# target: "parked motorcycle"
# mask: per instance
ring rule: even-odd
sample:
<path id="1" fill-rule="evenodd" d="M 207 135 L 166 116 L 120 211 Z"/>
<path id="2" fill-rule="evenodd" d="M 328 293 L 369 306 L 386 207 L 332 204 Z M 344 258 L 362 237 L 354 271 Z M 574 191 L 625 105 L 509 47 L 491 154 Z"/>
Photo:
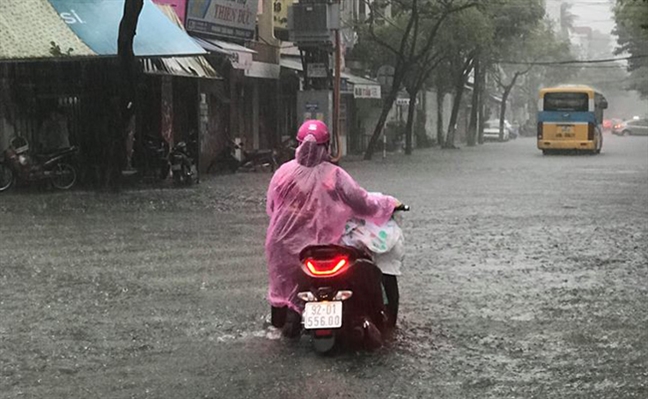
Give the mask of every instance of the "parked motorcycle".
<path id="1" fill-rule="evenodd" d="M 373 255 L 368 251 L 354 247 L 338 245 L 318 245 L 305 248 L 300 254 L 300 259 L 307 283 L 307 290 L 298 293 L 298 297 L 305 302 L 302 320 L 304 329 L 311 334 L 315 351 L 322 353 L 331 351 L 339 340 L 346 341 L 354 345 L 364 345 L 370 348 L 389 327 L 395 325 L 395 318 L 398 312 L 398 302 L 385 304 L 383 298 L 383 274 L 374 261 Z M 407 211 L 410 207 L 402 205 L 395 211 Z M 396 284 L 394 275 L 391 283 Z"/>
<path id="2" fill-rule="evenodd" d="M 77 171 L 73 164 L 72 158 L 78 153 L 78 148 L 74 146 L 43 154 L 30 155 L 28 140 L 21 137 L 16 137 L 11 140 L 9 148 L 4 153 L 4 160 L 0 162 L 0 193 L 12 187 L 17 181 L 26 183 L 40 181 L 49 181 L 55 188 L 63 190 L 71 188 L 77 182 Z"/>
<path id="3" fill-rule="evenodd" d="M 296 139 L 291 137 L 282 142 L 280 146 L 274 149 L 274 155 L 277 162 L 280 165 L 289 161 L 295 158 L 296 150 L 298 146 L 298 143 Z"/>
<path id="4" fill-rule="evenodd" d="M 210 164 L 207 170 L 208 173 L 215 171 L 227 171 L 234 173 L 239 170 L 244 171 L 256 171 L 260 168 L 275 171 L 278 166 L 275 150 L 246 150 L 241 143 L 237 143 L 229 139 L 227 145 L 223 149 L 214 159 Z M 240 149 L 241 159 L 237 158 L 236 153 Z"/>
<path id="5" fill-rule="evenodd" d="M 194 159 L 191 155 L 187 145 L 184 141 L 179 141 L 173 148 L 169 156 L 174 183 L 178 185 L 191 185 L 197 178 L 198 174 Z"/>
<path id="6" fill-rule="evenodd" d="M 160 180 L 164 180 L 168 177 L 170 168 L 169 157 L 169 145 L 165 140 L 151 136 L 147 136 L 144 140 L 142 148 L 144 152 L 144 157 L 143 157 L 145 176 L 152 176 L 156 179 Z"/>

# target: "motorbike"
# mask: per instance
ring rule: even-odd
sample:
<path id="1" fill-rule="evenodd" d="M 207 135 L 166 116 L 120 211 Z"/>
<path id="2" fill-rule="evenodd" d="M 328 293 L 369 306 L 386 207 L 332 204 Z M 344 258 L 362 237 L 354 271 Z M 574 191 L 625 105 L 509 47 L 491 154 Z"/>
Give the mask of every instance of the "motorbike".
<path id="1" fill-rule="evenodd" d="M 33 155 L 30 153 L 28 141 L 20 136 L 11 140 L 9 148 L 4 151 L 4 160 L 0 162 L 0 192 L 7 190 L 17 182 L 22 182 L 26 183 L 40 181 L 49 181 L 56 189 L 67 190 L 74 186 L 77 180 L 77 172 L 72 158 L 78 153 L 78 148 L 74 146 L 60 149 L 46 153 Z"/>
<path id="2" fill-rule="evenodd" d="M 335 245 L 317 245 L 304 248 L 299 255 L 305 277 L 305 290 L 298 293 L 298 298 L 304 301 L 304 310 L 302 314 L 302 326 L 312 337 L 313 346 L 316 352 L 323 353 L 331 351 L 338 341 L 345 341 L 352 345 L 361 345 L 369 349 L 376 346 L 376 341 L 395 324 L 398 311 L 398 300 L 397 296 L 390 304 L 390 293 L 386 291 L 388 303 L 383 300 L 383 288 L 384 276 L 370 252 L 361 248 L 337 244 Z M 395 211 L 408 211 L 409 207 L 401 204 Z M 396 282 L 395 276 L 389 276 L 393 289 Z"/>
<path id="3" fill-rule="evenodd" d="M 249 151 L 245 149 L 242 143 L 238 143 L 232 140 L 228 140 L 228 142 L 224 149 L 218 154 L 210 164 L 207 170 L 209 174 L 212 170 L 225 170 L 234 173 L 239 170 L 244 171 L 256 171 L 260 168 L 269 168 L 274 172 L 278 166 L 275 150 L 253 150 Z M 240 157 L 236 156 L 237 151 L 240 151 Z"/>
<path id="4" fill-rule="evenodd" d="M 173 148 L 169 155 L 169 159 L 174 182 L 177 185 L 183 185 L 187 186 L 192 184 L 197 178 L 198 174 L 194 159 L 191 155 L 187 145 L 184 141 L 179 141 Z"/>
<path id="5" fill-rule="evenodd" d="M 168 143 L 160 138 L 156 138 L 152 136 L 146 136 L 143 143 L 142 148 L 144 155 L 143 160 L 143 165 L 145 177 L 154 178 L 157 180 L 166 180 L 169 174 L 170 167 L 169 158 L 169 147 Z"/>
<path id="6" fill-rule="evenodd" d="M 277 162 L 280 165 L 289 161 L 295 158 L 296 150 L 298 146 L 298 143 L 296 139 L 291 137 L 283 141 L 280 146 L 274 149 L 274 155 Z"/>

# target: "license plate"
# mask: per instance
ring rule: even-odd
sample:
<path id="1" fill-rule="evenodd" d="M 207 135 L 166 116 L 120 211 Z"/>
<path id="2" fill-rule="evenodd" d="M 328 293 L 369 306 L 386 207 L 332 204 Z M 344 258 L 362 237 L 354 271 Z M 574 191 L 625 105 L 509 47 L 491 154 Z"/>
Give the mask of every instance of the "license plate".
<path id="1" fill-rule="evenodd" d="M 342 301 L 335 301 L 333 302 L 306 302 L 303 317 L 304 329 L 325 329 L 340 328 L 342 325 Z"/>
<path id="2" fill-rule="evenodd" d="M 181 165 L 177 164 L 173 164 L 171 168 L 173 171 L 177 171 L 181 170 Z"/>
<path id="3" fill-rule="evenodd" d="M 572 125 L 559 125 L 558 128 L 559 128 L 557 132 L 565 135 L 574 133 L 574 126 Z"/>

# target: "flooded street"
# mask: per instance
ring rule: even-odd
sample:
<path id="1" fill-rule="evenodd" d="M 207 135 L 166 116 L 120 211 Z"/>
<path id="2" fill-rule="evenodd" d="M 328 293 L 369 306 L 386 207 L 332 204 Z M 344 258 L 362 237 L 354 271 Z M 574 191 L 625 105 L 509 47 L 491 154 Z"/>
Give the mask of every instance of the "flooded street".
<path id="1" fill-rule="evenodd" d="M 315 355 L 306 336 L 296 343 L 283 340 L 263 325 L 270 308 L 265 301 L 267 281 L 263 250 L 266 224 L 265 195 L 270 173 L 254 173 L 207 177 L 200 185 L 185 189 L 138 188 L 118 194 L 87 192 L 25 192 L 17 189 L 0 196 L 0 398 L 449 398 L 648 398 L 648 137 L 619 137 L 607 135 L 600 156 L 543 156 L 530 138 L 457 150 L 422 149 L 409 158 L 399 154 L 369 162 L 351 161 L 342 164 L 365 188 L 391 194 L 413 207 L 403 223 L 408 256 L 401 279 L 401 320 L 394 344 L 375 353 L 344 353 L 326 357 Z"/>

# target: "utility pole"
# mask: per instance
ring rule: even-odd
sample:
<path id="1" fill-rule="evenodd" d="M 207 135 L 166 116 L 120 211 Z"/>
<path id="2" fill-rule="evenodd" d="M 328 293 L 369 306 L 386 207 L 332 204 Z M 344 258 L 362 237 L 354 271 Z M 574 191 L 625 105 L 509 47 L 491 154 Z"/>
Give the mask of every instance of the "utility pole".
<path id="1" fill-rule="evenodd" d="M 324 121 L 333 131 L 335 152 L 334 161 L 339 160 L 343 153 L 343 147 L 340 139 L 341 71 L 340 4 L 340 0 L 301 0 L 288 8 L 288 24 L 291 41 L 295 42 L 300 51 L 303 71 L 303 90 L 298 93 L 298 106 L 297 114 L 301 122 L 307 119 L 318 119 Z"/>

